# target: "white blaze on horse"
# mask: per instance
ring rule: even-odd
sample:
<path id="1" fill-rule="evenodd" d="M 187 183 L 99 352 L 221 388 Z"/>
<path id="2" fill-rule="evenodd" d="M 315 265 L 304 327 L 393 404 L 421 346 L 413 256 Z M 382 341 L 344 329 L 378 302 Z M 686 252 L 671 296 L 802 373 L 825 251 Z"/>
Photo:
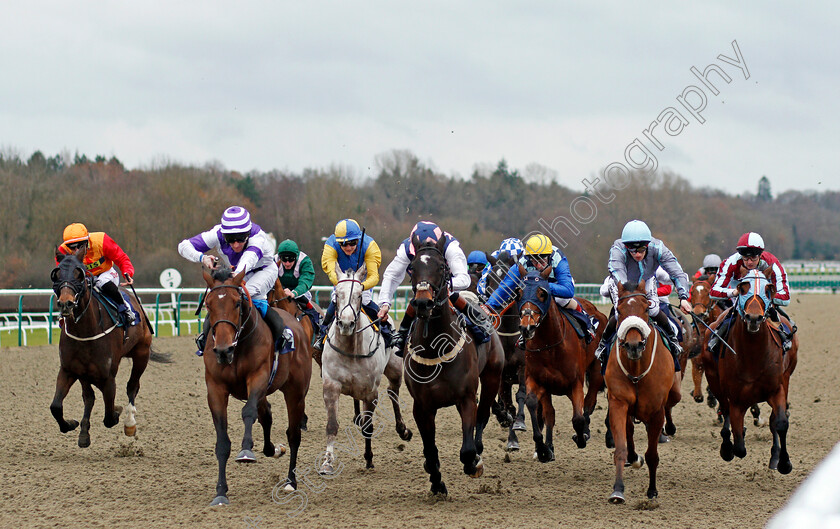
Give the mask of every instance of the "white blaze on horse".
<path id="1" fill-rule="evenodd" d="M 335 288 L 336 318 L 328 331 L 322 355 L 323 394 L 327 415 L 327 446 L 319 473 L 328 475 L 335 473 L 335 440 L 338 430 L 338 403 L 340 395 L 349 395 L 356 400 L 356 426 L 360 428 L 365 439 L 365 452 L 366 468 L 373 468 L 371 442 L 374 434 L 372 421 L 378 398 L 380 382 L 383 374 L 389 379 L 388 395 L 392 401 L 397 434 L 404 440 L 411 440 L 412 433 L 403 422 L 398 397 L 402 376 L 402 363 L 385 344 L 384 339 L 362 309 L 362 281 L 367 273 L 364 264 L 358 271 L 346 273 L 336 266 L 338 281 Z M 358 400 L 364 404 L 364 414 L 359 415 Z"/>

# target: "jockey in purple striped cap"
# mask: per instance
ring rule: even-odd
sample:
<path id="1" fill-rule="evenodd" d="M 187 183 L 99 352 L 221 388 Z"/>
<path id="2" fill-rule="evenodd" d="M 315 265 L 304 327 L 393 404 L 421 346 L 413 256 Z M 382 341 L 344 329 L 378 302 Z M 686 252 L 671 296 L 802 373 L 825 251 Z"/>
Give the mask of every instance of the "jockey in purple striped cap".
<path id="1" fill-rule="evenodd" d="M 294 349 L 292 331 L 287 329 L 280 316 L 275 310 L 269 309 L 266 298 L 278 275 L 278 269 L 274 260 L 275 242 L 257 225 L 252 223 L 249 212 L 244 208 L 236 205 L 225 209 L 220 223 L 209 230 L 181 241 L 178 247 L 179 254 L 188 260 L 202 264 L 212 270 L 217 268 L 218 258 L 207 253 L 212 250 L 216 250 L 223 262 L 233 269 L 234 276 L 245 270 L 244 285 L 255 306 L 260 312 L 271 329 L 277 349 L 284 354 Z M 196 340 L 199 347 L 199 357 L 203 351 L 206 338 L 207 321 L 205 320 L 204 331 Z"/>
<path id="2" fill-rule="evenodd" d="M 442 238 L 446 239 L 443 253 L 449 268 L 451 279 L 450 283 L 452 290 L 449 296 L 453 306 L 465 314 L 471 323 L 470 328 L 479 344 L 489 341 L 493 329 L 486 314 L 458 293 L 468 288 L 471 282 L 468 272 L 467 259 L 457 239 L 434 223 L 429 221 L 421 221 L 414 226 L 409 237 L 398 248 L 394 259 L 388 266 L 383 274 L 383 279 L 378 298 L 380 309 L 378 316 L 385 319 L 391 307 L 391 301 L 397 288 L 404 278 L 409 266 L 416 256 L 416 250 L 412 241 L 415 236 L 422 242 L 437 242 Z M 391 345 L 394 347 L 396 356 L 402 356 L 409 330 L 415 318 L 415 311 L 413 305 L 408 305 L 399 329 L 393 336 Z"/>

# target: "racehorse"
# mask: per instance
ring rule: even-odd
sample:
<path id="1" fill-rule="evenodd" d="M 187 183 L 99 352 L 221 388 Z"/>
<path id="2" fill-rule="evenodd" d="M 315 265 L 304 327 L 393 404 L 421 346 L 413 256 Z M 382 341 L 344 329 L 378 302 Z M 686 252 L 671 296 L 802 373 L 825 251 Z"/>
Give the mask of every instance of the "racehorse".
<path id="1" fill-rule="evenodd" d="M 229 504 L 225 471 L 231 448 L 230 439 L 227 432 L 227 414 L 229 395 L 246 402 L 242 410 L 242 417 L 245 426 L 241 450 L 236 458 L 237 462 L 254 462 L 252 427 L 255 420 L 259 420 L 264 432 L 263 455 L 279 457 L 286 450 L 281 446 L 275 447 L 270 439 L 272 420 L 271 407 L 266 396 L 278 390 L 283 391 L 288 414 L 288 427 L 286 431 L 290 452 L 289 471 L 284 490 L 293 491 L 297 489 L 295 470 L 301 435 L 301 426 L 311 374 L 311 347 L 299 322 L 287 312 L 270 307 L 266 310 L 277 310 L 294 336 L 295 349 L 287 354 L 276 354 L 271 331 L 243 286 L 244 270 L 235 276 L 226 265 L 213 270 L 203 267 L 203 275 L 209 289 L 204 300 L 208 313 L 207 339 L 203 355 L 208 402 L 216 432 L 215 450 L 219 471 L 215 497 L 210 505 Z"/>
<path id="2" fill-rule="evenodd" d="M 424 468 L 430 476 L 432 494 L 447 496 L 447 490 L 441 476 L 438 450 L 435 441 L 435 418 L 438 409 L 455 405 L 461 418 L 463 435 L 460 456 L 466 474 L 476 479 L 484 473 L 481 455 L 483 448 L 482 435 L 490 414 L 490 407 L 498 391 L 504 362 L 504 355 L 498 337 L 493 332 L 489 341 L 478 346 L 456 319 L 448 294 L 450 272 L 443 253 L 446 240 L 442 236 L 437 243 L 423 242 L 415 236 L 412 241 L 416 250 L 416 257 L 410 266 L 413 294 L 411 303 L 416 309 L 416 319 L 408 337 L 404 362 L 404 374 L 406 385 L 414 400 L 413 415 L 423 441 L 425 462 Z M 481 383 L 480 402 L 476 404 L 479 379 Z"/>
<path id="3" fill-rule="evenodd" d="M 326 428 L 327 446 L 319 472 L 324 475 L 333 475 L 335 459 L 334 443 L 338 430 L 338 402 L 340 395 L 344 394 L 364 403 L 364 416 L 360 419 L 357 403 L 355 423 L 361 428 L 365 443 L 366 468 L 373 469 L 372 437 L 374 432 L 372 420 L 378 401 L 381 378 L 385 374 L 389 380 L 388 397 L 392 400 L 396 430 L 401 439 L 409 441 L 413 434 L 404 424 L 399 403 L 399 391 L 402 375 L 402 365 L 400 359 L 394 355 L 393 350 L 387 349 L 380 333 L 362 309 L 362 281 L 366 276 L 366 268 L 363 263 L 359 271 L 344 273 L 339 267 L 335 268 L 338 281 L 335 289 L 336 317 L 328 332 L 322 356 L 323 396 L 327 413 L 327 424 Z"/>
<path id="4" fill-rule="evenodd" d="M 562 314 L 551 296 L 547 276 L 552 270 L 548 266 L 541 272 L 536 271 L 526 272 L 524 266 L 520 265 L 520 276 L 524 278 L 519 309 L 520 331 L 525 342 L 525 376 L 527 391 L 526 401 L 531 417 L 537 457 L 543 463 L 554 460 L 553 429 L 555 422 L 555 410 L 551 400 L 551 395 L 565 395 L 570 399 L 573 409 L 572 423 L 575 433 L 572 438 L 579 448 L 584 448 L 589 437 L 589 417 L 596 406 L 597 393 L 603 381 L 593 353 L 597 342 L 588 348 L 583 339 L 579 337 L 566 316 Z M 588 372 L 591 378 L 585 400 L 583 387 Z M 546 432 L 544 442 L 538 406 L 541 410 Z"/>
<path id="5" fill-rule="evenodd" d="M 720 454 L 724 460 L 731 461 L 735 455 L 742 459 L 746 454 L 744 435 L 744 415 L 747 408 L 762 401 L 767 402 L 772 410 L 769 423 L 773 436 L 769 468 L 777 470 L 783 475 L 791 472 L 792 466 L 787 449 L 786 437 L 789 425 L 786 411 L 789 393 L 789 380 L 796 366 L 799 341 L 798 336 L 794 333 L 790 350 L 783 353 L 782 342 L 768 316 L 776 286 L 767 278 L 771 273 L 770 268 L 763 273 L 756 270 L 748 271 L 742 267 L 740 274 L 742 278 L 738 284 L 738 298 L 735 308 L 739 316 L 733 321 L 727 340 L 735 353 L 724 347 L 714 369 L 706 369 L 707 380 L 721 404 L 724 416 Z M 730 425 L 735 444 L 730 439 Z"/>
<path id="6" fill-rule="evenodd" d="M 723 310 L 717 302 L 710 297 L 713 281 L 700 279 L 690 285 L 689 296 L 692 307 L 692 319 L 698 319 L 703 323 L 698 324 L 694 321 L 694 326 L 699 336 L 703 337 L 706 333 L 706 328 L 703 324 L 710 325 L 719 317 Z M 701 386 L 703 373 L 703 365 L 699 357 L 691 357 L 692 369 L 693 389 L 691 393 L 695 402 L 702 403 L 704 399 Z M 707 386 L 708 400 L 709 407 L 714 408 L 716 404 L 716 399 Z M 702 348 L 702 343 L 698 343 L 698 347 Z"/>
<path id="7" fill-rule="evenodd" d="M 629 463 L 635 468 L 640 468 L 645 461 L 635 452 L 634 435 L 634 419 L 638 419 L 647 426 L 648 447 L 645 456 L 649 466 L 649 484 L 646 496 L 650 499 L 657 497 L 656 476 L 659 460 L 658 451 L 659 437 L 665 421 L 665 407 L 674 405 L 680 400 L 679 379 L 675 374 L 673 359 L 657 330 L 650 325 L 648 318 L 648 304 L 643 280 L 639 284 L 627 283 L 618 285 L 618 302 L 616 315 L 618 328 L 614 347 L 607 364 L 605 378 L 608 391 L 610 425 L 615 441 L 614 463 L 616 468 L 616 478 L 613 491 L 609 498 L 609 503 L 620 504 L 625 503 L 623 475 L 625 463 Z"/>
<path id="8" fill-rule="evenodd" d="M 278 277 L 273 288 L 267 295 L 267 301 L 269 305 L 285 311 L 293 315 L 301 324 L 301 325 L 311 344 L 314 331 L 314 325 L 311 319 L 302 311 L 295 298 L 286 295 L 284 288 Z M 320 356 L 316 359 L 320 366 Z"/>
<path id="9" fill-rule="evenodd" d="M 136 297 L 130 297 L 131 306 L 140 316 L 136 324 L 126 329 L 118 326 L 116 317 L 93 292 L 93 280 L 82 263 L 83 249 L 67 256 L 56 251 L 59 266 L 50 273 L 60 315 L 61 331 L 59 342 L 60 369 L 56 381 L 56 390 L 50 409 L 63 434 L 73 430 L 81 424 L 75 420 L 65 420 L 63 414 L 63 401 L 77 379 L 81 383 L 84 409 L 77 445 L 83 448 L 90 446 L 90 417 L 95 399 L 93 385 L 101 391 L 105 405 L 104 425 L 109 429 L 118 423 L 123 407 L 115 405 L 116 384 L 115 380 L 122 358 L 132 358 L 132 369 L 127 385 L 128 406 L 124 422 L 124 435 L 134 436 L 136 432 L 135 399 L 140 387 L 140 379 L 149 361 L 168 362 L 168 357 L 152 351 L 151 347 L 152 335 L 146 314 Z"/>

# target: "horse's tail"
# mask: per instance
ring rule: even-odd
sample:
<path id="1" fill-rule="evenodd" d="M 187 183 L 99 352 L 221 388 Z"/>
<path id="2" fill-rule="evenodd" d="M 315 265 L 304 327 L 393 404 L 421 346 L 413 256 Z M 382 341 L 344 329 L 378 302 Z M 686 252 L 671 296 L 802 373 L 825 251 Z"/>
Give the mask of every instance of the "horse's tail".
<path id="1" fill-rule="evenodd" d="M 153 362 L 168 364 L 168 363 L 172 363 L 171 357 L 171 353 L 162 353 L 158 351 L 151 347 L 150 354 L 150 360 Z"/>

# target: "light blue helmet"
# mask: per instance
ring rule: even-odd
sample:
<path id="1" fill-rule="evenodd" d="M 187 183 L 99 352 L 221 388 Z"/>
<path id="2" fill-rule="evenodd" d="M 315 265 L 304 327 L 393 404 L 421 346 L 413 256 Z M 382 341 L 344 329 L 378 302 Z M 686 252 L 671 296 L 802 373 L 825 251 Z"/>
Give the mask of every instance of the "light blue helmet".
<path id="1" fill-rule="evenodd" d="M 626 244 L 636 242 L 650 242 L 652 238 L 651 231 L 645 222 L 638 220 L 632 220 L 624 226 L 621 237 L 621 241 Z"/>
<path id="2" fill-rule="evenodd" d="M 477 264 L 481 264 L 485 265 L 488 264 L 487 258 L 485 253 L 478 250 L 473 250 L 469 255 L 467 259 L 468 265 Z"/>

